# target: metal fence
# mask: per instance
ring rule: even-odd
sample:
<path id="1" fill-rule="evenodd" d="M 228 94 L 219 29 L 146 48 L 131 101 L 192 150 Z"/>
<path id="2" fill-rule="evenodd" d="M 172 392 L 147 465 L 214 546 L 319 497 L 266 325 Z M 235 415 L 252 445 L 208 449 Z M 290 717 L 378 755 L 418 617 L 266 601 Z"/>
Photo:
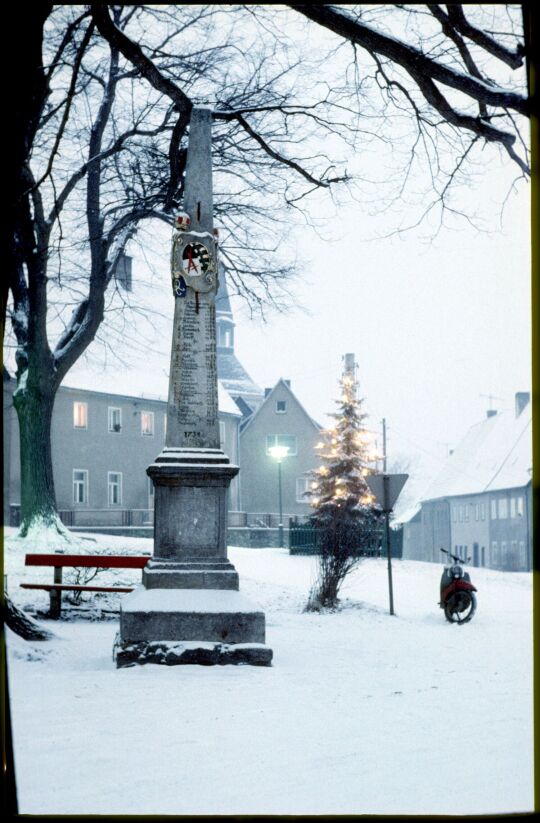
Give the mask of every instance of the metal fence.
<path id="1" fill-rule="evenodd" d="M 103 508 L 59 509 L 59 515 L 65 526 L 78 528 L 83 527 L 152 527 L 154 520 L 154 511 L 150 509 Z M 277 529 L 280 522 L 279 513 L 258 512 L 228 511 L 228 528 L 244 528 Z M 9 526 L 20 526 L 20 504 L 10 504 Z M 302 522 L 307 518 L 290 514 L 284 514 L 282 520 L 284 530 L 288 529 L 291 521 Z"/>
<path id="2" fill-rule="evenodd" d="M 320 550 L 322 531 L 312 524 L 306 523 L 291 522 L 289 528 L 289 554 L 318 554 Z M 368 557 L 386 557 L 386 549 L 382 527 L 373 532 L 366 544 L 365 531 L 358 530 L 358 543 L 360 547 L 355 554 Z M 402 558 L 402 533 L 400 528 L 399 530 L 391 530 L 390 538 L 392 557 Z"/>

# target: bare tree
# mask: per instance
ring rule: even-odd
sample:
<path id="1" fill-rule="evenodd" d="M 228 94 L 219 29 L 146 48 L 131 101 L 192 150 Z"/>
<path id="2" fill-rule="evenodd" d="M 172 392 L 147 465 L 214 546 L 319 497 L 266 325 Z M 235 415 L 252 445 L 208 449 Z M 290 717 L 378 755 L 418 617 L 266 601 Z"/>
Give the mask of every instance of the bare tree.
<path id="1" fill-rule="evenodd" d="M 52 525 L 67 538 L 68 534 L 57 517 L 51 456 L 50 425 L 56 392 L 65 375 L 96 337 L 109 308 L 123 304 L 116 276 L 126 248 L 142 220 L 156 218 L 171 224 L 174 211 L 181 207 L 189 116 L 193 101 L 222 107 L 215 132 L 216 210 L 225 227 L 223 251 L 233 282 L 259 302 L 277 300 L 275 286 L 291 275 L 293 267 L 283 254 L 275 228 L 286 223 L 277 211 L 285 190 L 292 199 L 308 188 L 329 186 L 345 177 L 329 172 L 324 157 L 294 159 L 269 145 L 269 139 L 280 134 L 289 116 L 298 123 L 298 131 L 284 142 L 301 146 L 301 106 L 287 107 L 283 85 L 294 68 L 287 59 L 275 66 L 273 49 L 243 52 L 233 43 L 230 26 L 223 28 L 223 11 L 206 7 L 115 7 L 96 6 L 91 10 L 70 6 L 49 8 L 36 30 L 36 73 L 32 87 L 34 106 L 27 119 L 13 227 L 9 314 L 16 347 L 16 387 L 13 398 L 19 421 L 21 452 L 21 537 L 35 523 Z M 149 59 L 134 42 L 150 30 Z M 323 100 L 314 106 L 323 130 L 329 105 Z M 96 24 L 112 27 L 113 37 L 102 38 Z M 150 84 L 140 78 L 141 71 L 152 79 Z M 261 288 L 249 284 L 250 276 Z"/>
<path id="2" fill-rule="evenodd" d="M 14 263 L 10 275 L 12 329 L 16 339 L 17 386 L 13 398 L 20 423 L 22 535 L 35 519 L 56 524 L 59 531 L 64 532 L 57 518 L 50 448 L 50 424 L 56 391 L 68 370 L 91 342 L 104 316 L 105 294 L 138 219 L 152 211 L 153 199 L 144 196 L 135 168 L 132 187 L 120 205 L 113 205 L 119 194 L 112 181 L 119 165 L 126 162 L 124 155 L 139 139 L 158 134 L 164 122 L 142 127 L 149 105 L 135 113 L 128 127 L 111 117 L 121 78 L 118 52 L 103 48 L 95 38 L 95 27 L 87 11 L 62 7 L 50 14 L 54 35 L 47 43 L 34 129 L 26 148 L 21 177 L 25 187 L 17 200 Z M 54 291 L 62 290 L 64 307 L 73 306 L 72 315 L 52 346 L 49 341 L 48 314 L 54 304 Z M 66 247 L 79 257 L 79 268 L 85 271 L 86 286 L 68 269 Z"/>

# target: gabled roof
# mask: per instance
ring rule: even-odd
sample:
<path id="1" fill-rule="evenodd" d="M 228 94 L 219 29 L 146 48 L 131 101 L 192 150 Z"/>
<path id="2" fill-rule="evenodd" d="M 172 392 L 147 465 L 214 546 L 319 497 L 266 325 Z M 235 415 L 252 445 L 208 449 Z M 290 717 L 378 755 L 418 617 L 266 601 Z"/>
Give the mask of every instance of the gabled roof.
<path id="1" fill-rule="evenodd" d="M 317 432 L 321 431 L 321 426 L 309 415 L 296 396 L 286 381 L 281 377 L 271 391 L 269 392 L 255 412 L 242 427 L 242 434 L 251 426 L 253 422 L 258 416 L 263 408 L 270 402 L 273 395 L 280 386 L 285 388 L 300 409 L 316 430 Z"/>
<path id="2" fill-rule="evenodd" d="M 529 403 L 518 417 L 509 412 L 498 413 L 473 426 L 445 463 L 441 471 L 423 496 L 424 501 L 444 497 L 458 496 L 512 488 L 523 488 L 531 481 L 532 443 L 531 404 Z"/>

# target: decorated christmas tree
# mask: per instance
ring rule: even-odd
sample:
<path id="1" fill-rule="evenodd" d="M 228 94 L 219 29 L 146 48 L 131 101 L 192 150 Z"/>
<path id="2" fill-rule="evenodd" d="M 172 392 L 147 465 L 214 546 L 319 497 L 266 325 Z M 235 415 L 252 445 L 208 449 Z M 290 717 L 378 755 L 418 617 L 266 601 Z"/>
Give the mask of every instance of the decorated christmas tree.
<path id="1" fill-rule="evenodd" d="M 344 373 L 340 380 L 340 398 L 337 402 L 338 412 L 332 415 L 336 424 L 322 434 L 324 438 L 317 447 L 323 465 L 313 472 L 309 494 L 313 511 L 310 522 L 316 527 L 319 549 L 319 577 L 311 592 L 307 608 L 336 607 L 338 591 L 345 577 L 363 558 L 377 547 L 380 533 L 380 516 L 365 480 L 365 476 L 375 471 L 377 456 L 373 451 L 371 434 L 365 427 L 366 414 L 362 410 L 363 400 L 358 398 L 358 386 L 353 355 L 346 355 Z"/>

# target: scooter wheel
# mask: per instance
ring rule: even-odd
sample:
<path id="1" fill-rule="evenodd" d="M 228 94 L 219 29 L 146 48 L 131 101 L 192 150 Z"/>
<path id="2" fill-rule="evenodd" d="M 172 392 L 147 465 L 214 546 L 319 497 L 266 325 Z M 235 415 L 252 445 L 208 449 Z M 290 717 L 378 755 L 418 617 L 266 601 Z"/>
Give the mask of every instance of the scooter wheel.
<path id="1" fill-rule="evenodd" d="M 477 601 L 474 593 L 467 591 L 460 591 L 452 593 L 447 601 L 444 609 L 446 619 L 452 623 L 462 624 L 471 620 L 476 610 Z"/>

